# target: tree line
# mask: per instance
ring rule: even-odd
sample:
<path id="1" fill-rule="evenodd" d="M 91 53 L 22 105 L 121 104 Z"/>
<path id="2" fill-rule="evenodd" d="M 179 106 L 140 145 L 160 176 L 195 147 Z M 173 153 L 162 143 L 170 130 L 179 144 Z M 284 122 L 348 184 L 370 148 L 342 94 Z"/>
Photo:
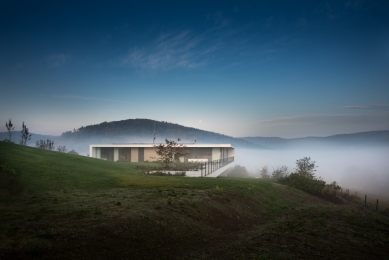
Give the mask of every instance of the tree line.
<path id="1" fill-rule="evenodd" d="M 30 140 L 32 135 L 29 131 L 28 127 L 27 126 L 23 120 L 21 131 L 21 139 L 19 140 L 19 144 L 27 146 L 27 141 L 29 141 Z M 46 141 L 44 140 L 37 140 L 35 143 L 35 147 L 42 149 L 49 150 L 55 150 L 55 148 L 54 141 L 47 139 Z M 15 132 L 15 127 L 12 121 L 12 119 L 8 119 L 6 123 L 6 127 L 8 132 L 9 139 L 2 140 L 6 142 L 10 142 L 14 143 L 14 141 L 12 141 L 12 137 Z M 67 149 L 65 145 L 61 145 L 57 147 L 57 151 L 59 152 L 74 154 L 78 154 L 76 151 L 72 150 L 68 152 L 67 151 Z"/>
<path id="2" fill-rule="evenodd" d="M 213 141 L 211 142 L 230 143 L 244 147 L 251 147 L 256 146 L 250 142 L 220 134 L 214 132 L 201 130 L 196 128 L 186 127 L 181 125 L 160 121 L 156 121 L 148 119 L 129 119 L 125 120 L 109 122 L 105 122 L 93 125 L 85 126 L 62 133 L 61 138 L 64 139 L 88 139 L 97 138 L 116 139 L 126 137 L 150 138 L 150 142 L 152 142 L 155 128 L 156 136 L 161 141 L 167 138 L 170 139 L 180 138 L 185 142 L 195 142 L 195 140 L 202 143 Z"/>

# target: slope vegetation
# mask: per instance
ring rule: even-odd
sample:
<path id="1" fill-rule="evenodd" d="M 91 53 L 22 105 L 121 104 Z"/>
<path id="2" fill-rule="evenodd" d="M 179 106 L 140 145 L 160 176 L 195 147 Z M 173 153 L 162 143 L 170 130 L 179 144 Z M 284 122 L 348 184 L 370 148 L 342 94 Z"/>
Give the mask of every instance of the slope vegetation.
<path id="1" fill-rule="evenodd" d="M 157 259 L 298 259 L 343 258 L 364 259 L 368 258 L 385 259 L 389 253 L 388 241 L 389 229 L 389 218 L 384 211 L 378 212 L 353 204 L 336 205 L 268 180 L 248 179 L 165 177 L 141 175 L 132 163 L 116 163 L 0 142 L 1 186 L 0 201 L 0 259 L 32 258 L 51 259 L 111 259 Z"/>

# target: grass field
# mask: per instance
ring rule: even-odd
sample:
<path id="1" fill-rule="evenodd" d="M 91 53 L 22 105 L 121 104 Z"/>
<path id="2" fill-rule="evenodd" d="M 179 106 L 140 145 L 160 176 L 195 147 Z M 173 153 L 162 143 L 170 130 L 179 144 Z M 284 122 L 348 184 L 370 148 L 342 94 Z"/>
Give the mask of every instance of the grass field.
<path id="1" fill-rule="evenodd" d="M 135 167 L 136 163 L 115 163 L 81 156 L 65 154 L 0 142 L 0 164 L 14 170 L 16 174 L 4 170 L 0 172 L 0 259 L 23 259 L 27 258 L 62 259 L 229 259 L 389 259 L 389 210 L 374 211 L 357 203 L 334 204 L 268 180 L 220 178 L 195 178 L 142 175 Z"/>

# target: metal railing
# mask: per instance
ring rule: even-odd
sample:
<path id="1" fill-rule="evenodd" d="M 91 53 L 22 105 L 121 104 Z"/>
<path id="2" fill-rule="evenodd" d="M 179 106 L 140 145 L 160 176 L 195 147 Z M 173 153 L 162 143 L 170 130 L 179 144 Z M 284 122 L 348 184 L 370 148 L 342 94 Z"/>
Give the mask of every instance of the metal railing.
<path id="1" fill-rule="evenodd" d="M 201 173 L 201 177 L 206 176 L 212 173 L 234 161 L 234 157 L 227 157 L 229 158 L 218 159 L 220 160 L 215 160 L 200 164 Z"/>

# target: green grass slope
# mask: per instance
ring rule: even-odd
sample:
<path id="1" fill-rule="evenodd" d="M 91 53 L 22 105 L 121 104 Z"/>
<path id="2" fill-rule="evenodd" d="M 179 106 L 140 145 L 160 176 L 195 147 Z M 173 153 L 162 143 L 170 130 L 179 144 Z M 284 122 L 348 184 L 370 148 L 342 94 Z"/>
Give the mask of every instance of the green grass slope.
<path id="1" fill-rule="evenodd" d="M 141 175 L 132 163 L 116 163 L 0 142 L 0 251 L 0 259 L 117 259 L 121 258 L 128 259 L 338 259 L 344 258 L 363 259 L 369 258 L 386 259 L 389 253 L 389 218 L 384 211 L 376 212 L 358 205 L 335 205 L 304 193 L 266 180 L 250 179 L 165 177 Z"/>

